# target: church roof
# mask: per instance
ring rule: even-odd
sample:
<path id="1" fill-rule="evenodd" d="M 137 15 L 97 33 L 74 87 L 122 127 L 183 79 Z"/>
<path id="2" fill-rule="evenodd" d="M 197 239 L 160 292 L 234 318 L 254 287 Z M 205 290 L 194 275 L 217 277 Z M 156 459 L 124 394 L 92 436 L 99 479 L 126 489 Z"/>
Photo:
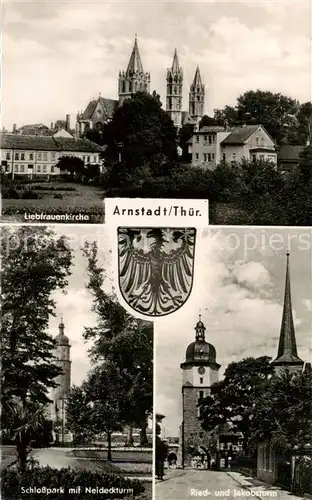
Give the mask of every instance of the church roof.
<path id="1" fill-rule="evenodd" d="M 195 87 L 200 87 L 202 86 L 202 82 L 200 73 L 199 66 L 197 66 L 192 85 Z"/>
<path id="2" fill-rule="evenodd" d="M 62 319 L 59 325 L 59 333 L 55 338 L 56 342 L 57 340 L 58 345 L 69 345 L 69 338 L 65 335 L 64 334 L 64 329 L 65 327 Z"/>
<path id="3" fill-rule="evenodd" d="M 134 46 L 131 54 L 126 73 L 127 75 L 132 74 L 137 72 L 141 73 L 145 73 L 144 72 L 139 51 L 138 47 L 137 38 L 135 38 Z"/>
<path id="4" fill-rule="evenodd" d="M 109 99 L 107 98 L 99 97 L 96 99 L 94 99 L 90 101 L 86 108 L 81 117 L 82 120 L 88 120 L 92 119 L 93 116 L 98 102 L 100 102 L 105 112 L 106 116 L 108 119 L 112 119 L 114 111 L 118 105 L 118 100 Z"/>
<path id="5" fill-rule="evenodd" d="M 203 322 L 201 320 L 201 315 L 195 327 L 196 335 L 195 341 L 189 344 L 186 350 L 185 362 L 181 364 L 182 369 L 184 366 L 196 364 L 197 365 L 213 365 L 218 368 L 221 366 L 216 362 L 216 350 L 214 346 L 205 340 L 205 331 L 206 329 Z"/>
<path id="6" fill-rule="evenodd" d="M 292 364 L 303 364 L 303 361 L 298 357 L 297 350 L 293 317 L 292 309 L 290 281 L 289 260 L 289 253 L 287 253 L 286 275 L 285 284 L 285 289 L 283 310 L 280 334 L 277 358 L 273 362 L 273 364 L 283 365 Z"/>

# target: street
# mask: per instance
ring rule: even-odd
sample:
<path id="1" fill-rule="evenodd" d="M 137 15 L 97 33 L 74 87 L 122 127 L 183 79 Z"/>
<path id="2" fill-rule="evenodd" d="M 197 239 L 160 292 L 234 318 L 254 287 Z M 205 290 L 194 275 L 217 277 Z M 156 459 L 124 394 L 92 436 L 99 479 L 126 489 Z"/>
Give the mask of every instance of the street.
<path id="1" fill-rule="evenodd" d="M 182 500 L 199 499 L 214 500 L 217 498 L 222 498 L 232 500 L 242 498 L 246 495 L 246 491 L 241 487 L 228 475 L 224 472 L 217 471 L 197 470 L 190 470 L 185 470 L 167 471 L 164 481 L 160 481 L 156 480 L 155 491 L 155 500 Z"/>

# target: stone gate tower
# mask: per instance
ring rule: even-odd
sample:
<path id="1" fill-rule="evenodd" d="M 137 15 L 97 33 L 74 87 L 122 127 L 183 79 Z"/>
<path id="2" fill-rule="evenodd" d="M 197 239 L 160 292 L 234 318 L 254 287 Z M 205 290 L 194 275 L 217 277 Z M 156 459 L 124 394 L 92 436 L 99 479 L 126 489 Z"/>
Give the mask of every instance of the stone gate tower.
<path id="1" fill-rule="evenodd" d="M 189 450 L 191 446 L 197 447 L 200 446 L 204 433 L 199 418 L 199 409 L 197 406 L 199 400 L 210 394 L 210 388 L 212 384 L 218 381 L 218 372 L 221 366 L 216 361 L 216 348 L 205 340 L 205 327 L 199 315 L 199 320 L 196 325 L 195 330 L 196 334 L 195 339 L 186 349 L 185 361 L 181 364 L 182 374 L 182 405 L 183 419 L 181 432 L 182 458 L 183 465 L 189 465 L 191 458 Z"/>
<path id="2" fill-rule="evenodd" d="M 58 385 L 52 392 L 52 399 L 53 403 L 52 408 L 52 420 L 57 420 L 61 422 L 63 428 L 66 428 L 66 418 L 65 409 L 67 394 L 70 388 L 71 382 L 71 373 L 70 346 L 68 337 L 64 335 L 64 324 L 62 320 L 59 326 L 59 333 L 55 339 L 57 343 L 54 354 L 56 358 L 55 363 L 62 369 L 62 373 L 55 380 Z"/>

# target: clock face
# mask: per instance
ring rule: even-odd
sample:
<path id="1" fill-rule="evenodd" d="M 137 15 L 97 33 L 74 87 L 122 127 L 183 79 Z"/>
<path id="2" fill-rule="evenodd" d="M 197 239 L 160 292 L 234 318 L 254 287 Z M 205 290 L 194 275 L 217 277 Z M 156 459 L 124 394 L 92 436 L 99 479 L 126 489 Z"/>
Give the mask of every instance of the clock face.
<path id="1" fill-rule="evenodd" d="M 198 372 L 200 375 L 204 375 L 205 373 L 205 368 L 204 367 L 200 367 L 198 368 Z"/>

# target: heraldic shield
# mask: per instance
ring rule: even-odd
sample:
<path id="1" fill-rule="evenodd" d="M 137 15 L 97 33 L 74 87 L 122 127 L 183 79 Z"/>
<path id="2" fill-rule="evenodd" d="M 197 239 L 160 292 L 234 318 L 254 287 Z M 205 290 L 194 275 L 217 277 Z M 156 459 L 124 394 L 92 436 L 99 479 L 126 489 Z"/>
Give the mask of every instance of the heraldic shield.
<path id="1" fill-rule="evenodd" d="M 118 228 L 118 247 L 119 285 L 122 296 L 129 306 L 139 313 L 151 317 L 160 317 L 175 312 L 186 302 L 191 292 L 193 283 L 196 228 Z"/>

